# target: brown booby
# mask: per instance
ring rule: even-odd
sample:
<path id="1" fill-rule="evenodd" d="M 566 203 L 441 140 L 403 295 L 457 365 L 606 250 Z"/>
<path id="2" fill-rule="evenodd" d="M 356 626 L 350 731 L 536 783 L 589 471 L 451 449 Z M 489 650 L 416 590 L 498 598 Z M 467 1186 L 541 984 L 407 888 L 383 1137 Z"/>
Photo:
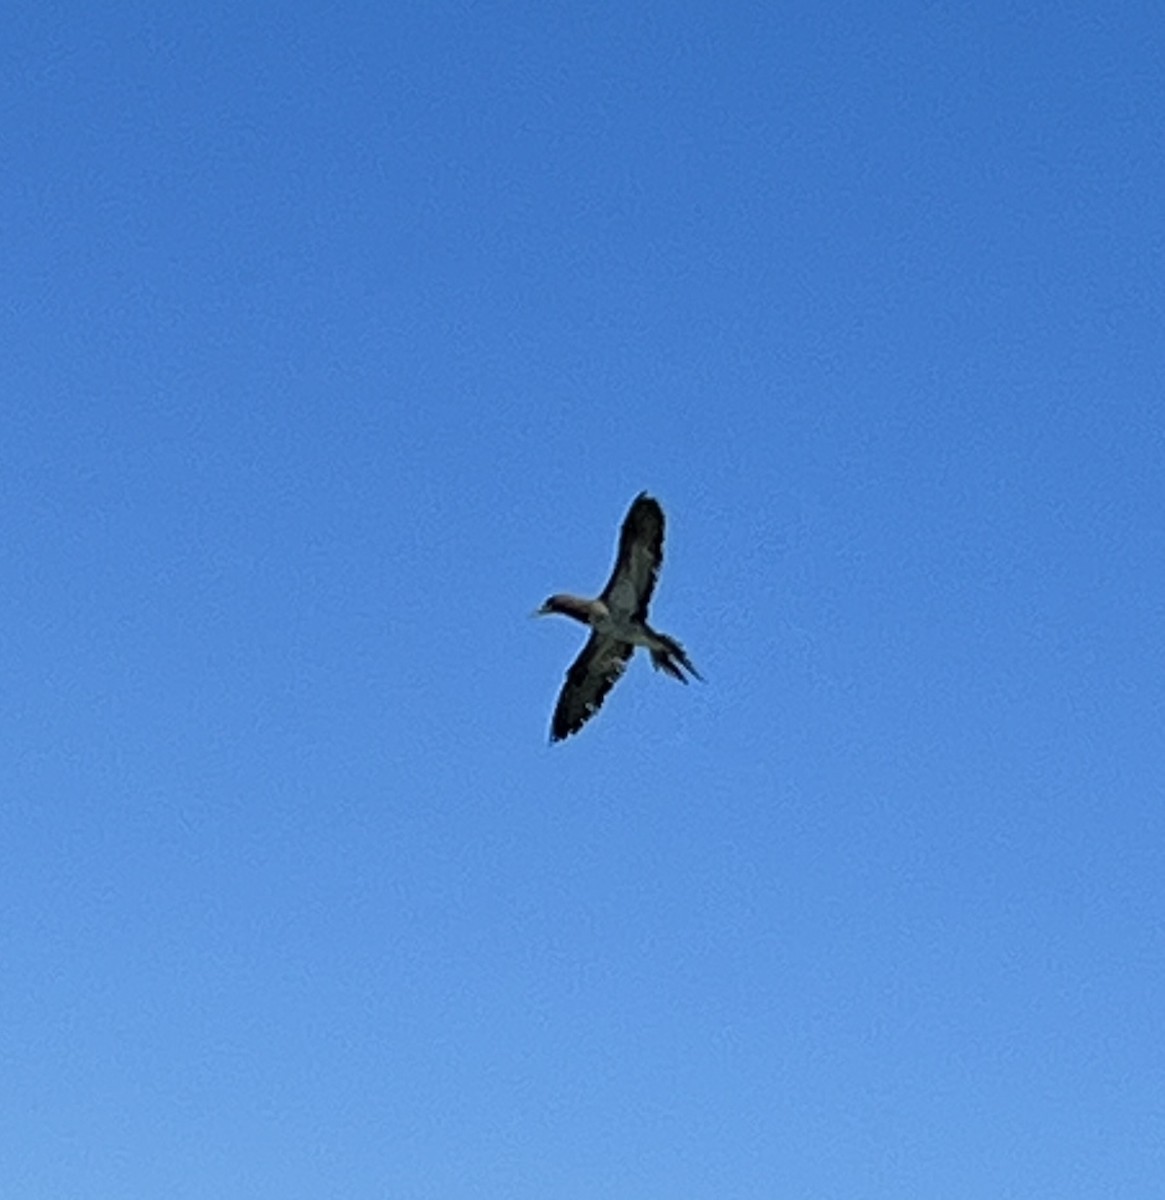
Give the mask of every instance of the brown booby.
<path id="1" fill-rule="evenodd" d="M 642 491 L 633 501 L 622 525 L 614 569 L 602 593 L 593 600 L 567 594 L 552 594 L 534 615 L 561 614 L 591 627 L 590 638 L 568 671 L 553 716 L 550 740 L 555 743 L 577 732 L 598 710 L 638 646 L 648 648 L 653 666 L 687 685 L 684 670 L 698 679 L 702 679 L 677 640 L 653 630 L 647 623 L 647 612 L 662 560 L 664 514 L 657 501 Z"/>

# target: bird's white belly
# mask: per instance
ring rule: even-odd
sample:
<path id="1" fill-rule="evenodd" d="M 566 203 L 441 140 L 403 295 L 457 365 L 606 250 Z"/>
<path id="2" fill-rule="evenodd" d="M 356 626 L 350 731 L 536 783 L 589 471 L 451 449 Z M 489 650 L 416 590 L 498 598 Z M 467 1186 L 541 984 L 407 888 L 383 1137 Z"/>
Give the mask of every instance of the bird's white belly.
<path id="1" fill-rule="evenodd" d="M 652 646 L 653 641 L 647 633 L 642 623 L 631 619 L 628 615 L 617 613 L 609 613 L 593 623 L 593 628 L 601 635 L 613 637 L 622 642 L 638 646 Z"/>
<path id="2" fill-rule="evenodd" d="M 636 609 L 638 600 L 636 589 L 630 581 L 624 580 L 614 586 L 606 599 L 607 606 L 613 618 L 617 620 L 628 621 Z"/>

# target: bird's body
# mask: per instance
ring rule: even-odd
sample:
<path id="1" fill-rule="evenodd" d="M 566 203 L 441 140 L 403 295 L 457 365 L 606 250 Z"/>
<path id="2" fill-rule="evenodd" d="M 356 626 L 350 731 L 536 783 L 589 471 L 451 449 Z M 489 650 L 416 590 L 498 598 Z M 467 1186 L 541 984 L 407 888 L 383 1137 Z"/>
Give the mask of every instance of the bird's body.
<path id="1" fill-rule="evenodd" d="M 590 638 L 568 672 L 552 720 L 551 741 L 558 741 L 578 731 L 600 706 L 638 646 L 649 650 L 653 666 L 686 684 L 685 670 L 695 678 L 701 678 L 678 642 L 652 629 L 647 621 L 647 611 L 662 559 L 664 515 L 657 501 L 641 492 L 634 500 L 622 525 L 616 562 L 610 578 L 602 593 L 594 600 L 562 593 L 551 596 L 538 610 L 539 614 L 561 614 L 584 624 L 592 630 Z"/>

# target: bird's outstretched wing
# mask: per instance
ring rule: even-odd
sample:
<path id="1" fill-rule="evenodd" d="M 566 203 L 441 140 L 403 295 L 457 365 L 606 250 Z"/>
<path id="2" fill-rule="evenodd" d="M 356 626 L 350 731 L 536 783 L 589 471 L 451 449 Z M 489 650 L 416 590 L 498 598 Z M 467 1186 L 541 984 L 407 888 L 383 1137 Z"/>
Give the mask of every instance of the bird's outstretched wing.
<path id="1" fill-rule="evenodd" d="M 600 597 L 612 612 L 631 616 L 644 622 L 661 565 L 664 530 L 664 515 L 659 503 L 642 491 L 633 501 L 622 525 L 616 561 L 610 578 Z"/>
<path id="2" fill-rule="evenodd" d="M 552 721 L 551 742 L 559 741 L 578 731 L 598 710 L 610 690 L 622 674 L 634 650 L 634 645 L 600 633 L 592 633 L 586 645 L 567 671 L 566 680 L 561 690 Z"/>

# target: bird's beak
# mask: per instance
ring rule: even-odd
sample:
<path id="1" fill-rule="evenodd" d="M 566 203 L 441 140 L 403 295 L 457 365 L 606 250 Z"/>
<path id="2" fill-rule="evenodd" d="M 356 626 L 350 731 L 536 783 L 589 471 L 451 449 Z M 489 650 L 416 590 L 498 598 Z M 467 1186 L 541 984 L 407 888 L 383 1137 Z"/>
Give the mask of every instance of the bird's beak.
<path id="1" fill-rule="evenodd" d="M 529 615 L 532 618 L 536 618 L 545 615 L 547 611 L 544 605 L 532 611 Z"/>

